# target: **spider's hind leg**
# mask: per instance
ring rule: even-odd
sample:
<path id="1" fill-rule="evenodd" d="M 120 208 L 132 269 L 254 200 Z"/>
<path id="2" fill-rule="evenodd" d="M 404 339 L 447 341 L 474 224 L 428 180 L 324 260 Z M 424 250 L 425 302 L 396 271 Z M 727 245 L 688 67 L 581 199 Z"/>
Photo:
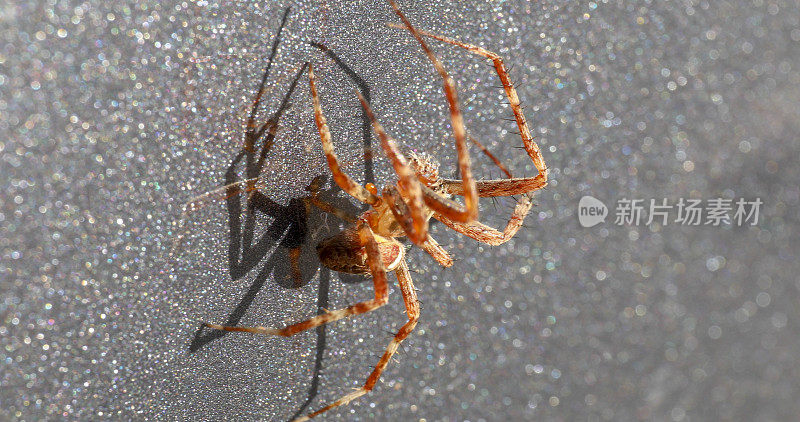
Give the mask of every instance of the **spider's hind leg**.
<path id="1" fill-rule="evenodd" d="M 414 329 L 418 321 L 420 308 L 415 289 L 405 260 L 403 260 L 395 271 L 403 298 L 408 317 L 408 321 L 398 330 L 385 350 L 378 363 L 368 377 L 364 385 L 352 392 L 343 396 L 334 402 L 306 416 L 296 419 L 295 422 L 304 421 L 308 420 L 331 409 L 348 403 L 355 399 L 365 395 L 373 389 L 379 380 L 382 373 L 385 369 L 401 343 Z"/>

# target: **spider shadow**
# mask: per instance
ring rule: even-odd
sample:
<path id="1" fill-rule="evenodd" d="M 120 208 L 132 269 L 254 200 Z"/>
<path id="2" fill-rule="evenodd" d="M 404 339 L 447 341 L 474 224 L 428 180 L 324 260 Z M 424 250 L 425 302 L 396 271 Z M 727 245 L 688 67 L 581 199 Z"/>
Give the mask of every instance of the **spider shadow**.
<path id="1" fill-rule="evenodd" d="M 245 133 L 245 146 L 232 160 L 225 174 L 226 198 L 229 238 L 227 256 L 230 277 L 235 281 L 243 277 L 262 264 L 253 281 L 236 306 L 229 314 L 223 325 L 238 325 L 271 275 L 275 283 L 286 289 L 296 289 L 305 285 L 318 273 L 320 282 L 317 299 L 317 314 L 324 313 L 329 306 L 331 272 L 320 263 L 313 246 L 321 239 L 338 231 L 338 221 L 329 226 L 329 219 L 336 218 L 308 204 L 305 197 L 291 198 L 285 206 L 254 189 L 256 183 L 243 190 L 237 186 L 237 171 L 241 166 L 246 180 L 257 178 L 263 169 L 268 154 L 276 141 L 276 130 L 281 118 L 290 106 L 290 99 L 307 67 L 307 63 L 298 71 L 277 109 L 262 127 L 253 124 L 272 65 L 289 10 L 287 9 L 278 32 L 250 114 L 250 123 Z M 317 337 L 314 370 L 306 399 L 291 419 L 302 415 L 317 395 L 326 344 L 326 328 L 323 324 L 315 329 Z M 339 195 L 340 190 L 334 182 L 331 187 L 317 192 L 320 199 L 354 215 L 360 214 L 365 209 L 354 206 L 346 197 Z M 371 152 L 371 127 L 366 115 L 362 113 L 363 143 L 365 151 L 365 179 L 374 183 L 374 173 Z M 207 344 L 227 335 L 226 331 L 204 329 L 201 325 L 196 332 L 188 347 L 190 353 L 194 353 Z M 356 84 L 363 95 L 369 99 L 369 88 L 364 81 L 332 52 L 323 46 L 311 43 L 328 55 Z M 364 282 L 367 278 L 339 273 L 339 279 L 346 283 Z M 272 221 L 257 237 L 258 213 Z M 319 175 L 311 184 L 325 185 L 325 177 Z"/>

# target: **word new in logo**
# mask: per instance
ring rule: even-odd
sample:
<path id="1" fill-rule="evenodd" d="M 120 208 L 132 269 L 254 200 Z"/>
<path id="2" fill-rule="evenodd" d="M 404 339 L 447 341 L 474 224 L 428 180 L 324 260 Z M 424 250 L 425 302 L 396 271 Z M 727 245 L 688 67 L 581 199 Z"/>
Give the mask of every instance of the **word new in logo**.
<path id="1" fill-rule="evenodd" d="M 586 228 L 595 226 L 601 222 L 605 222 L 605 219 L 608 214 L 608 209 L 603 202 L 591 196 L 582 196 L 579 202 L 578 211 L 578 217 L 580 225 Z"/>

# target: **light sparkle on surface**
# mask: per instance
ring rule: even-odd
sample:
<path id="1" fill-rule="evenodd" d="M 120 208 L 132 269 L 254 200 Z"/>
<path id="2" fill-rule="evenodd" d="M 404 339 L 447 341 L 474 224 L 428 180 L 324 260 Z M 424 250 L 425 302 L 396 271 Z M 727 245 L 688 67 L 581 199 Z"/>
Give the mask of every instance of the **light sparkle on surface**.
<path id="1" fill-rule="evenodd" d="M 520 2 L 404 2 L 400 4 L 418 27 L 479 44 L 505 57 L 553 177 L 515 240 L 491 249 L 435 225 L 433 234 L 459 258 L 452 270 L 439 267 L 415 248 L 408 256 L 423 307 L 420 323 L 374 393 L 327 416 L 331 420 L 488 420 L 787 420 L 799 413 L 798 241 L 800 88 L 800 12 L 795 1 L 758 0 L 726 2 Z M 339 155 L 356 178 L 363 179 L 362 122 L 351 79 L 306 40 L 323 42 L 369 84 L 373 104 L 386 129 L 409 147 L 436 153 L 447 176 L 454 172 L 455 156 L 439 80 L 408 34 L 383 25 L 397 20 L 382 2 L 116 2 L 49 0 L 0 4 L 0 176 L 4 189 L 0 211 L 0 418 L 13 420 L 70 419 L 289 419 L 308 398 L 319 339 L 314 331 L 288 340 L 231 334 L 188 351 L 200 321 L 222 322 L 260 280 L 241 323 L 274 326 L 311 316 L 318 307 L 319 275 L 298 289 L 284 287 L 287 270 L 279 265 L 256 276 L 287 253 L 276 244 L 262 263 L 234 281 L 227 260 L 229 214 L 219 200 L 191 214 L 177 255 L 170 256 L 184 202 L 222 185 L 230 162 L 241 147 L 242 125 L 285 6 L 293 6 L 276 58 L 263 115 L 273 112 L 298 66 L 309 60 L 316 65 L 323 102 Z M 619 197 L 662 198 L 761 197 L 765 202 L 761 224 L 747 228 L 579 226 L 575 214 L 578 199 L 588 193 L 609 203 Z M 397 291 L 384 309 L 327 327 L 318 392 L 308 410 L 316 409 L 362 383 L 393 331 L 405 320 Z M 535 167 L 513 147 L 520 145 L 495 76 L 482 60 L 433 42 L 435 50 L 456 79 L 470 134 L 483 142 L 518 175 L 531 175 Z M 306 78 L 302 78 L 263 172 L 263 193 L 283 205 L 300 196 L 313 176 L 327 173 L 310 113 Z M 343 282 L 332 273 L 327 306 L 340 308 L 370 295 L 368 283 Z M 483 202 L 482 217 L 499 226 L 514 202 Z M 479 177 L 500 177 L 500 172 L 473 152 Z M 376 157 L 375 176 L 380 183 L 392 180 L 385 160 Z M 262 234 L 273 221 L 263 216 L 256 232 Z"/>

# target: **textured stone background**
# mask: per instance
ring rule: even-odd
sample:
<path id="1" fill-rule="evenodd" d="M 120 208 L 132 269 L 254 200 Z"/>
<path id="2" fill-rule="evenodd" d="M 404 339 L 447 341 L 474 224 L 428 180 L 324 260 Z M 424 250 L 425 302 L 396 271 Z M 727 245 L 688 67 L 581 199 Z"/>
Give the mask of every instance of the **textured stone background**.
<path id="1" fill-rule="evenodd" d="M 264 164 L 260 187 L 275 205 L 250 226 L 232 199 L 218 193 L 205 196 L 181 224 L 184 203 L 241 175 L 242 124 L 269 56 L 285 7 L 292 5 L 272 66 L 260 120 L 276 111 L 300 65 L 312 60 L 321 80 L 321 95 L 340 156 L 356 178 L 391 182 L 389 167 L 379 153 L 372 161 L 363 149 L 376 141 L 366 134 L 353 88 L 368 90 L 383 125 L 409 148 L 430 151 L 442 160 L 444 174 L 453 176 L 455 159 L 440 82 L 409 35 L 383 25 L 397 20 L 385 2 L 124 2 L 47 0 L 0 4 L 0 295 L 0 419 L 282 420 L 318 408 L 362 383 L 394 330 L 405 320 L 399 292 L 379 311 L 289 339 L 197 332 L 201 321 L 277 326 L 369 297 L 371 283 L 319 269 L 312 246 L 339 223 L 316 212 L 304 217 L 295 206 L 313 176 L 327 174 L 312 120 L 306 75 L 301 76 Z M 407 254 L 423 305 L 422 320 L 373 394 L 326 416 L 328 420 L 789 420 L 799 413 L 798 239 L 800 92 L 800 10 L 794 1 L 545 1 L 401 3 L 417 26 L 482 45 L 505 56 L 553 176 L 519 236 L 504 246 L 489 248 L 436 225 L 433 233 L 460 260 L 445 270 L 416 248 Z M 580 227 L 575 212 L 582 195 L 591 195 L 611 206 L 620 198 L 760 198 L 765 201 L 757 227 L 617 226 L 611 220 L 590 229 Z M 495 76 L 483 60 L 439 43 L 432 44 L 458 83 L 470 133 L 491 148 L 518 175 L 536 175 L 522 152 Z M 514 200 L 482 201 L 482 214 L 489 223 L 502 224 Z M 295 287 L 287 261 L 289 247 L 302 246 L 302 284 Z M 479 177 L 501 177 L 485 158 L 474 155 Z M 235 245 L 250 234 L 258 245 L 243 258 Z M 307 43 L 325 42 L 343 66 Z M 308 218 L 308 231 L 298 231 L 294 222 Z"/>

